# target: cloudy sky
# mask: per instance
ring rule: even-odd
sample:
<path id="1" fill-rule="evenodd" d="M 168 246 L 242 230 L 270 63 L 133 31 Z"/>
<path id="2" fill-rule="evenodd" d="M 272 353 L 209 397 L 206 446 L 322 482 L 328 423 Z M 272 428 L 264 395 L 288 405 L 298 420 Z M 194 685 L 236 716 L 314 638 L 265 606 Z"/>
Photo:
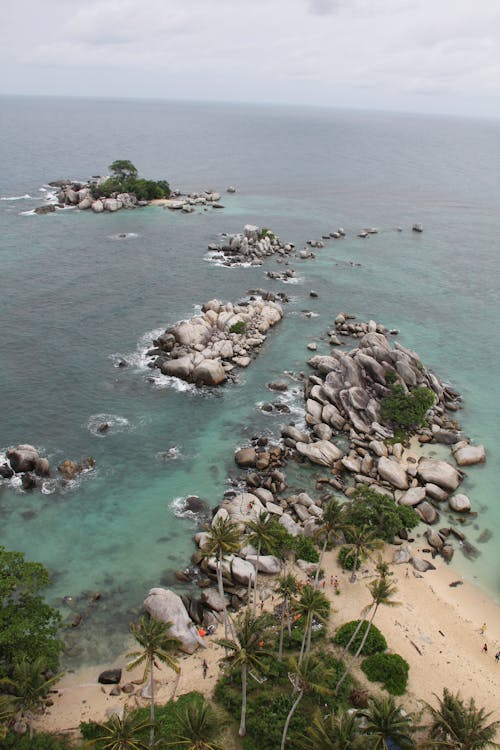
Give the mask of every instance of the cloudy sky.
<path id="1" fill-rule="evenodd" d="M 17 0 L 2 5 L 0 32 L 0 60 L 3 72 L 0 93 L 155 98 L 284 103 L 490 116 L 500 117 L 500 0 L 250 0 L 85 0 L 76 3 L 65 0 Z"/>

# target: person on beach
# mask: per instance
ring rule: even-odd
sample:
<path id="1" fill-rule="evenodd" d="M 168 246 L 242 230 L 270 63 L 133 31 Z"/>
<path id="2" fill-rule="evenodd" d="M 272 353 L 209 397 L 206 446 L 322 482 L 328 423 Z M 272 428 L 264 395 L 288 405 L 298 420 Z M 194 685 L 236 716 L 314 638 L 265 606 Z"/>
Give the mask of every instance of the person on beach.
<path id="1" fill-rule="evenodd" d="M 482 650 L 485 654 L 486 652 L 487 654 L 488 648 L 486 643 L 485 642 L 482 648 Z"/>
<path id="2" fill-rule="evenodd" d="M 500 662 L 500 651 L 498 651 L 495 655 L 495 659 L 497 663 Z"/>
<path id="3" fill-rule="evenodd" d="M 487 629 L 487 627 L 486 623 L 483 623 L 480 630 L 481 634 L 484 635 Z"/>
<path id="4" fill-rule="evenodd" d="M 202 665 L 203 674 L 203 678 L 206 679 L 207 674 L 208 670 L 208 665 L 205 659 L 204 658 Z"/>

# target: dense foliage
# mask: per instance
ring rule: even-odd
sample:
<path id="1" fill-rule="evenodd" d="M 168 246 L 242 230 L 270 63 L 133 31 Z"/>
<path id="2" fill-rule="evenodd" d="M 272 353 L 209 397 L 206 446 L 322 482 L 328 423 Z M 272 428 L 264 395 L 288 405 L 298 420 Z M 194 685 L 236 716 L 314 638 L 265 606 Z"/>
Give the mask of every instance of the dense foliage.
<path id="1" fill-rule="evenodd" d="M 42 564 L 26 561 L 23 553 L 9 550 L 0 545 L 0 675 L 6 674 L 14 662 L 26 657 L 31 661 L 41 657 L 49 668 L 56 670 L 63 643 L 56 637 L 62 622 L 58 611 L 46 604 L 40 595 L 40 591 L 50 583 L 50 575 Z"/>
<path id="2" fill-rule="evenodd" d="M 434 403 L 435 397 L 433 391 L 426 387 L 415 387 L 408 394 L 400 383 L 393 383 L 389 385 L 391 393 L 381 400 L 381 415 L 382 421 L 403 429 L 419 428 L 424 422 L 427 413 Z"/>
<path id="3" fill-rule="evenodd" d="M 385 651 L 387 647 L 387 642 L 380 630 L 372 623 L 361 654 L 366 656 Z M 346 623 L 339 628 L 334 637 L 333 642 L 337 645 L 342 646 L 346 646 L 349 642 L 360 620 L 355 620 Z M 366 625 L 363 624 L 349 647 L 349 651 L 354 654 L 359 647 L 366 631 Z M 368 626 L 368 621 L 364 621 Z"/>
<path id="4" fill-rule="evenodd" d="M 414 509 L 408 506 L 397 505 L 392 498 L 377 492 L 367 486 L 363 486 L 356 491 L 346 513 L 349 524 L 359 528 L 366 526 L 375 532 L 377 537 L 387 542 L 391 543 L 398 531 L 405 529 L 409 530 L 417 526 L 420 522 L 420 518 Z"/>
<path id="5" fill-rule="evenodd" d="M 168 197 L 170 194 L 170 188 L 169 183 L 165 180 L 156 181 L 139 178 L 137 169 L 129 160 L 116 160 L 109 166 L 112 176 L 101 185 L 93 187 L 93 193 L 94 197 L 109 197 L 114 194 L 125 193 L 131 193 L 135 195 L 138 200 L 153 200 Z"/>
<path id="6" fill-rule="evenodd" d="M 409 665 L 402 657 L 397 654 L 378 653 L 368 657 L 361 663 L 361 668 L 370 681 L 381 682 L 387 691 L 393 695 L 403 695 L 406 689 L 408 679 Z"/>
<path id="7" fill-rule="evenodd" d="M 309 537 L 300 534 L 293 538 L 292 547 L 296 555 L 296 558 L 308 562 L 315 563 L 319 561 L 319 554 L 315 544 Z"/>
<path id="8" fill-rule="evenodd" d="M 359 558 L 356 560 L 356 555 L 355 550 L 351 548 L 346 546 L 342 546 L 339 551 L 338 560 L 343 570 L 353 570 L 356 561 L 356 567 L 357 571 L 361 565 L 361 561 Z"/>
<path id="9" fill-rule="evenodd" d="M 156 739 L 159 743 L 164 742 L 168 742 L 181 730 L 181 723 L 179 719 L 180 714 L 186 710 L 192 705 L 202 706 L 204 702 L 204 696 L 197 692 L 191 692 L 179 697 L 175 702 L 171 701 L 162 706 L 156 706 Z M 80 729 L 82 736 L 85 740 L 93 740 L 103 735 L 101 727 L 95 722 L 89 721 L 80 723 Z M 131 715 L 139 721 L 147 722 L 149 718 L 149 708 L 142 708 L 134 710 Z M 145 729 L 139 739 L 147 741 L 149 737 L 149 731 Z"/>

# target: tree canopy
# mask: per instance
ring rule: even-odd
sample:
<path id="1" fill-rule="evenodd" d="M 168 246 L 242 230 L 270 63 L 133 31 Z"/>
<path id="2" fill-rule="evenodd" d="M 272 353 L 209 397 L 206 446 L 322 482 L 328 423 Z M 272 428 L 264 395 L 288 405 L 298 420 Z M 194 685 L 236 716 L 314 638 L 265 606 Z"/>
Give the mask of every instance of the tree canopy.
<path id="1" fill-rule="evenodd" d="M 136 179 L 138 176 L 138 171 L 131 161 L 122 159 L 113 161 L 109 168 L 112 174 L 115 178 L 121 182 L 130 179 Z"/>
<path id="2" fill-rule="evenodd" d="M 412 529 L 420 523 L 420 518 L 414 509 L 410 507 L 397 505 L 392 498 L 377 492 L 369 487 L 361 487 L 354 493 L 352 502 L 347 511 L 348 523 L 358 528 L 365 526 L 372 530 L 378 538 L 391 543 L 396 533 L 402 529 Z"/>
<path id="3" fill-rule="evenodd" d="M 49 668 L 56 669 L 63 643 L 56 637 L 61 624 L 61 614 L 42 600 L 40 591 L 50 583 L 49 573 L 41 563 L 26 561 L 23 553 L 9 550 L 0 545 L 0 674 L 5 674 L 12 664 L 22 658 L 27 658 L 31 661 L 42 657 Z"/>

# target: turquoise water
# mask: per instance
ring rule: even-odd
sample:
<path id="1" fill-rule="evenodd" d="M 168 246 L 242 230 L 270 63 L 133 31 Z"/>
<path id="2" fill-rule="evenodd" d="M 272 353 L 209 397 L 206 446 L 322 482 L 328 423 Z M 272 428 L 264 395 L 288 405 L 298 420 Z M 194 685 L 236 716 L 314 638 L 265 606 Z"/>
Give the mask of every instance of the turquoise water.
<path id="1" fill-rule="evenodd" d="M 44 562 L 55 575 L 48 599 L 59 605 L 66 594 L 75 597 L 85 620 L 76 633 L 75 661 L 96 661 L 120 650 L 129 620 L 150 586 L 170 580 L 172 571 L 188 563 L 194 522 L 175 516 L 174 499 L 196 493 L 215 506 L 226 487 L 227 473 L 236 474 L 232 458 L 235 449 L 255 434 L 277 435 L 286 416 L 261 413 L 258 404 L 275 399 L 265 384 L 287 372 L 306 371 L 307 343 L 316 339 L 320 351 L 328 351 L 324 334 L 340 309 L 400 329 L 399 340 L 417 351 L 442 379 L 451 381 L 464 395 L 465 409 L 458 415 L 467 434 L 488 446 L 488 464 L 470 469 L 464 487 L 480 514 L 466 532 L 472 543 L 485 528 L 493 535 L 473 564 L 457 553 L 453 564 L 500 599 L 497 540 L 500 529 L 500 507 L 497 501 L 499 353 L 498 313 L 500 224 L 495 170 L 500 148 L 500 122 L 430 118 L 325 110 L 176 103 L 28 98 L 1 100 L 0 122 L 2 165 L 0 197 L 34 196 L 18 200 L 0 200 L 1 243 L 0 318 L 2 335 L 0 450 L 23 441 L 35 444 L 56 464 L 62 459 L 95 456 L 97 469 L 63 492 L 27 494 L 0 484 L 0 543 Z M 178 388 L 170 382 L 151 383 L 137 353 L 153 338 L 145 335 L 193 314 L 199 304 L 213 297 L 234 301 L 256 286 L 290 294 L 283 322 L 271 332 L 259 356 L 234 384 L 210 393 Z M 142 173 L 188 190 L 237 185 L 237 195 L 222 195 L 226 209 L 182 216 L 157 208 L 99 216 L 70 210 L 43 217 L 22 214 L 40 203 L 40 187 L 48 180 L 68 176 L 82 179 L 103 171 L 114 158 L 130 158 Z M 222 232 L 239 231 L 246 222 L 268 226 L 301 249 L 305 241 L 344 225 L 348 237 L 316 251 L 316 261 L 292 260 L 298 283 L 284 285 L 266 278 L 266 268 L 281 268 L 271 259 L 264 268 L 222 268 L 206 262 L 206 247 Z M 290 419 L 300 419 L 300 393 L 291 379 Z M 378 226 L 380 233 L 362 241 L 355 234 L 365 226 Z M 109 418 L 114 426 L 105 436 L 96 434 L 95 425 Z M 118 354 L 134 362 L 128 369 L 115 368 Z M 101 601 L 89 607 L 88 592 L 101 591 Z M 422 236 L 409 231 L 415 220 L 425 224 Z M 290 471 L 292 486 L 308 480 Z M 134 234 L 123 241 L 113 236 L 126 232 Z M 175 446 L 175 457 L 166 459 L 164 453 Z"/>

